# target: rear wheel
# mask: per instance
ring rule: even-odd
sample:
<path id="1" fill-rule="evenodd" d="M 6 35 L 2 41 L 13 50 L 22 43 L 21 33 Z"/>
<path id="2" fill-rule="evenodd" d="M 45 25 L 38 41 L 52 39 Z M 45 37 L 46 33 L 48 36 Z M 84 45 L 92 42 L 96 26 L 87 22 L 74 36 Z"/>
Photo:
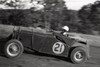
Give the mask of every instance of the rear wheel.
<path id="1" fill-rule="evenodd" d="M 77 64 L 84 63 L 87 59 L 87 54 L 85 50 L 85 48 L 81 47 L 76 47 L 78 48 L 74 48 L 71 53 L 70 58 L 73 63 Z"/>
<path id="2" fill-rule="evenodd" d="M 23 52 L 23 46 L 21 42 L 15 39 L 11 39 L 13 40 L 8 41 L 4 47 L 4 51 L 5 55 L 9 58 L 14 58 L 20 56 Z"/>

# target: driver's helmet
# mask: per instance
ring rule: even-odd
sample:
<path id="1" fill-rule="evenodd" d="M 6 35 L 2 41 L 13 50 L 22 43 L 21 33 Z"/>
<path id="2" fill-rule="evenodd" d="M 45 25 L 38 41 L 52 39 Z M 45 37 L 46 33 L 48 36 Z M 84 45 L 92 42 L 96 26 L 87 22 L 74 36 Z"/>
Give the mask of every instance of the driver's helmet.
<path id="1" fill-rule="evenodd" d="M 69 27 L 67 26 L 63 26 L 62 29 L 66 31 L 69 31 Z"/>

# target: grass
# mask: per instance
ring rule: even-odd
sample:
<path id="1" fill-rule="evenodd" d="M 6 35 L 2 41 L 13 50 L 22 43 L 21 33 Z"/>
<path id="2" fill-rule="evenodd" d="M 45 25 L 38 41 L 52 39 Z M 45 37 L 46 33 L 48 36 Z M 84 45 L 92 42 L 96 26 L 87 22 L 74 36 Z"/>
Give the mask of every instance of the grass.
<path id="1" fill-rule="evenodd" d="M 83 34 L 75 33 L 68 33 L 71 34 L 78 35 L 88 40 L 88 43 L 92 46 L 100 47 L 100 36 L 94 35 Z"/>
<path id="2" fill-rule="evenodd" d="M 14 26 L 5 25 L 1 25 L 0 23 L 0 37 L 6 37 L 10 35 L 13 31 Z"/>

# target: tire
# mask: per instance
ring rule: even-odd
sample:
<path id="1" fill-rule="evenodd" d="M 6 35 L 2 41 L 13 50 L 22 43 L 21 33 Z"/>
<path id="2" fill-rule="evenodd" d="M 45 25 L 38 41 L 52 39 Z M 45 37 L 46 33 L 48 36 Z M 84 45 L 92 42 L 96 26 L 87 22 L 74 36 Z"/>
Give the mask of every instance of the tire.
<path id="1" fill-rule="evenodd" d="M 24 51 L 23 46 L 21 42 L 15 39 L 11 39 L 13 40 L 8 41 L 4 47 L 4 53 L 6 57 L 11 58 L 15 58 L 20 56 L 23 52 Z"/>
<path id="2" fill-rule="evenodd" d="M 73 49 L 71 53 L 70 58 L 73 63 L 78 64 L 84 63 L 87 59 L 87 54 L 85 50 L 85 48 L 81 47 L 77 47 Z"/>

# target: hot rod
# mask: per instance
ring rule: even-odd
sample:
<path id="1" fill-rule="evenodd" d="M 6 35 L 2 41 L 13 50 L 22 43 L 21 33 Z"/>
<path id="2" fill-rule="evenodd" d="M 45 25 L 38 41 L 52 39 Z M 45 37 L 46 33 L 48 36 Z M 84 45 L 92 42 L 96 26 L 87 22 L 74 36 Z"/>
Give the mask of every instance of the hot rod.
<path id="1" fill-rule="evenodd" d="M 67 56 L 67 58 L 71 58 L 69 59 L 74 63 L 75 63 L 79 64 L 84 62 L 88 59 L 86 58 L 89 58 L 89 46 L 87 42 L 87 39 L 86 41 L 82 41 L 67 37 L 57 32 L 53 32 L 53 31 L 51 32 L 47 31 L 43 32 L 42 30 L 25 27 L 23 27 L 13 26 L 10 30 L 10 31 L 7 30 L 11 27 L 8 26 L 8 27 L 5 25 L 0 25 L 0 34 L 4 34 L 0 36 L 1 37 L 0 40 L 4 39 L 6 40 L 2 42 L 5 42 L 4 49 L 4 53 L 6 57 L 10 58 L 14 58 L 19 56 L 23 53 L 24 49 L 25 48 L 32 49 L 30 50 L 36 51 L 42 53 L 54 55 L 58 56 L 65 57 L 65 60 Z M 3 33 L 4 32 L 6 33 Z"/>

